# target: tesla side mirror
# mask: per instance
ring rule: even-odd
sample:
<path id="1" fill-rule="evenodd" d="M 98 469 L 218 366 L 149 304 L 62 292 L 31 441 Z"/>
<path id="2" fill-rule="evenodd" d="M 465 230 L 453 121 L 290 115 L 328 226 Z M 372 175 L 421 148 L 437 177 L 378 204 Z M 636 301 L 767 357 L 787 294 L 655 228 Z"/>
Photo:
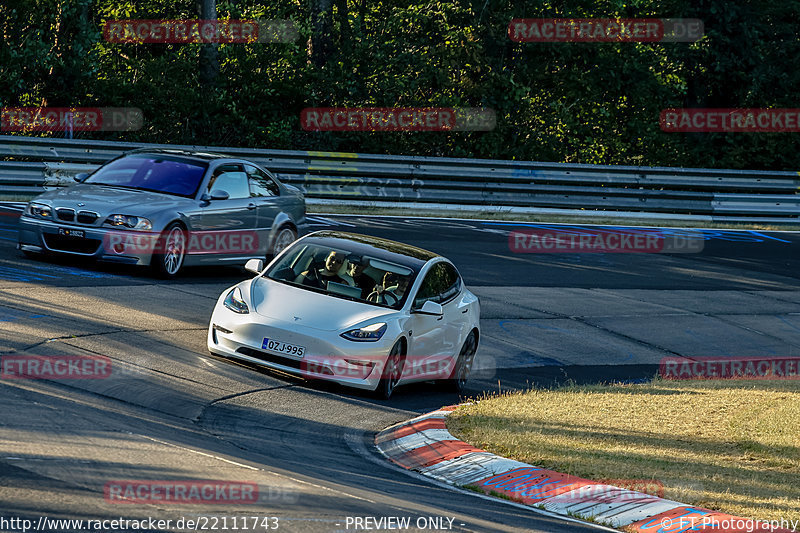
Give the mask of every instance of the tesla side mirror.
<path id="1" fill-rule="evenodd" d="M 428 300 L 430 301 L 426 301 L 420 309 L 413 311 L 416 313 L 435 316 L 443 316 L 443 308 L 441 304 L 435 302 Z"/>
<path id="2" fill-rule="evenodd" d="M 211 200 L 225 200 L 229 198 L 229 193 L 223 190 L 217 189 L 211 191 L 209 198 Z"/>
<path id="3" fill-rule="evenodd" d="M 246 262 L 245 267 L 246 270 L 253 273 L 260 274 L 263 269 L 264 263 L 263 265 L 263 260 L 259 259 L 251 259 Z"/>
<path id="4" fill-rule="evenodd" d="M 76 175 L 75 175 L 73 179 L 77 182 L 80 183 L 84 181 L 89 175 L 88 173 L 80 173 Z"/>

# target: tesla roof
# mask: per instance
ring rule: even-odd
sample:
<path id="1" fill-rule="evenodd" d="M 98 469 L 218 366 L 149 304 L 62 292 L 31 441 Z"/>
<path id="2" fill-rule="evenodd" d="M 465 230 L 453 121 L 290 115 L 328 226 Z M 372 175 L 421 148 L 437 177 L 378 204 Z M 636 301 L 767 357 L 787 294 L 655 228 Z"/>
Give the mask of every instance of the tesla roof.
<path id="1" fill-rule="evenodd" d="M 305 240 L 313 240 L 314 243 L 339 249 L 344 249 L 358 255 L 364 255 L 401 264 L 418 270 L 429 260 L 440 256 L 439 255 L 424 249 L 394 241 L 366 235 L 335 231 L 318 231 L 308 236 Z"/>

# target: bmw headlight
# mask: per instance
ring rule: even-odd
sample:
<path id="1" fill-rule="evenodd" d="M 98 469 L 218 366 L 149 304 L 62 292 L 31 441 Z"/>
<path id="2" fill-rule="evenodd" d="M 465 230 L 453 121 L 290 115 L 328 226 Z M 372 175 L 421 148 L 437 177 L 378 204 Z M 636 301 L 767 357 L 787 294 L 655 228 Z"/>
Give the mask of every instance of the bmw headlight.
<path id="1" fill-rule="evenodd" d="M 52 208 L 46 204 L 36 203 L 31 202 L 28 207 L 28 214 L 36 217 L 48 219 L 52 219 Z"/>
<path id="2" fill-rule="evenodd" d="M 341 334 L 342 337 L 353 341 L 376 341 L 380 339 L 386 331 L 387 327 L 387 323 L 377 323 L 371 325 L 356 329 L 351 330 Z"/>
<path id="3" fill-rule="evenodd" d="M 239 287 L 234 287 L 227 295 L 223 303 L 225 307 L 238 314 L 246 314 L 250 312 L 243 298 Z"/>
<path id="4" fill-rule="evenodd" d="M 132 229 L 141 230 L 152 230 L 152 224 L 150 220 L 146 218 L 134 216 L 118 214 L 112 214 L 106 219 L 105 224 L 113 226 L 121 226 Z"/>

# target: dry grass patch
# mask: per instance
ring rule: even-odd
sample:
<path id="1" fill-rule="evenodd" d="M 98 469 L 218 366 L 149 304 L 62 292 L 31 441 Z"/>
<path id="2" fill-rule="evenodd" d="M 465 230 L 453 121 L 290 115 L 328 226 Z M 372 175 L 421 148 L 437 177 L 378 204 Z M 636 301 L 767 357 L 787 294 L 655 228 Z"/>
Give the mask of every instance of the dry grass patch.
<path id="1" fill-rule="evenodd" d="M 800 520 L 800 381 L 664 381 L 658 380 L 648 384 L 568 387 L 551 390 L 535 390 L 481 399 L 476 404 L 459 407 L 447 420 L 449 430 L 463 441 L 503 456 L 588 479 L 633 479 L 654 480 L 664 484 L 664 497 L 748 518 Z"/>

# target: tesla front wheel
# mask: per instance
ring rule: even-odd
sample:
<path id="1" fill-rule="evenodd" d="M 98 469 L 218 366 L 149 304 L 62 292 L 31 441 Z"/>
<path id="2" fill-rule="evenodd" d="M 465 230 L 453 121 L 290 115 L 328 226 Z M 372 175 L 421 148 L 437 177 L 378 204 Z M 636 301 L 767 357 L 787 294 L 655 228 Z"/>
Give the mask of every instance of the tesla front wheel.
<path id="1" fill-rule="evenodd" d="M 151 259 L 151 265 L 156 274 L 165 278 L 173 278 L 177 276 L 183 265 L 186 251 L 186 232 L 181 225 L 176 222 L 169 225 L 162 233 L 158 240 L 156 248 Z"/>
<path id="2" fill-rule="evenodd" d="M 461 349 L 454 368 L 450 376 L 445 383 L 446 388 L 453 392 L 463 393 L 466 388 L 467 383 L 477 349 L 477 339 L 474 331 L 471 331 L 465 341 Z"/>
<path id="3" fill-rule="evenodd" d="M 386 359 L 381 379 L 375 392 L 377 396 L 383 399 L 389 399 L 401 377 L 404 364 L 405 358 L 401 341 L 397 340 Z"/>

